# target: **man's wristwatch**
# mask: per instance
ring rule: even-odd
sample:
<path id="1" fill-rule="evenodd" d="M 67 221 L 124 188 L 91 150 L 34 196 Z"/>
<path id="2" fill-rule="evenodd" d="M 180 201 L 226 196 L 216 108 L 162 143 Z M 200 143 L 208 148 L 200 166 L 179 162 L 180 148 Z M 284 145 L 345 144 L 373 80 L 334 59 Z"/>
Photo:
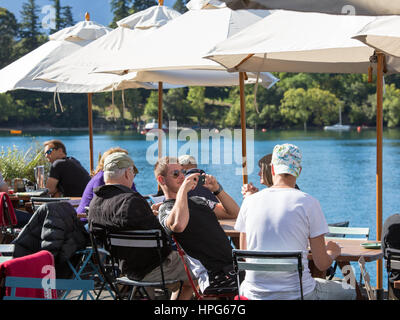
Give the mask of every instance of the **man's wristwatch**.
<path id="1" fill-rule="evenodd" d="M 219 182 L 218 181 L 219 188 L 215 191 L 212 193 L 216 196 L 221 192 L 223 191 L 223 188 Z"/>

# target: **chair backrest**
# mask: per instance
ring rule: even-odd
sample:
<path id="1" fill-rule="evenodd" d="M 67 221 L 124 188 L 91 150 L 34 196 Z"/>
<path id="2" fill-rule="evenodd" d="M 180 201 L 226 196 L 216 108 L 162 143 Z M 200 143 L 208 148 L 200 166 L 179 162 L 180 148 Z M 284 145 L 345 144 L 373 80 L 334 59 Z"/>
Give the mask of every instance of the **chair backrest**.
<path id="1" fill-rule="evenodd" d="M 400 298 L 398 289 L 394 288 L 394 281 L 400 280 L 400 250 L 392 248 L 385 248 L 384 251 L 385 264 L 387 272 L 388 300 L 399 300 Z"/>
<path id="2" fill-rule="evenodd" d="M 113 263 L 111 260 L 110 250 L 107 246 L 107 241 L 106 237 L 107 231 L 103 226 L 89 223 L 89 232 L 91 244 L 93 249 L 94 257 L 95 261 L 99 268 L 101 274 L 112 290 L 116 293 L 117 299 L 123 299 L 118 289 L 114 284 L 115 279 L 119 276 L 118 271 L 119 273 L 119 268 L 114 268 Z M 100 253 L 102 253 L 102 257 Z"/>
<path id="3" fill-rule="evenodd" d="M 32 197 L 30 198 L 32 206 L 32 210 L 35 211 L 44 203 L 55 202 L 65 201 L 69 201 L 71 199 L 67 197 L 59 198 L 40 197 Z"/>
<path id="4" fill-rule="evenodd" d="M 302 273 L 304 268 L 302 262 L 302 251 L 255 251 L 234 249 L 232 250 L 234 269 L 238 278 L 238 291 L 240 286 L 239 277 L 239 271 L 246 270 L 265 272 L 297 272 L 299 277 L 301 299 L 303 299 Z"/>
<path id="5" fill-rule="evenodd" d="M 161 230 L 155 229 L 150 230 L 145 230 L 125 231 L 111 232 L 107 233 L 107 237 L 109 240 L 109 244 L 113 247 L 119 247 L 142 248 L 156 248 L 161 249 L 163 246 L 163 240 Z"/>
<path id="6" fill-rule="evenodd" d="M 370 230 L 369 228 L 351 227 L 344 227 L 328 226 L 329 230 L 329 233 L 325 235 L 325 238 L 332 238 L 339 239 L 347 237 L 345 238 L 354 238 L 368 240 L 369 236 Z"/>
<path id="7" fill-rule="evenodd" d="M 17 225 L 17 220 L 15 214 L 14 208 L 8 195 L 6 192 L 1 192 L 0 195 L 0 227 L 5 228 L 12 228 Z"/>
<path id="8" fill-rule="evenodd" d="M 79 290 L 83 291 L 84 299 L 86 299 L 87 292 L 94 289 L 94 280 L 82 280 L 60 279 L 54 279 L 54 281 L 45 282 L 47 287 L 45 289 L 44 284 L 43 278 L 36 278 L 14 277 L 6 277 L 5 282 L 5 286 L 11 288 L 11 295 L 2 297 L 5 300 L 41 300 L 52 299 L 51 294 L 45 296 L 48 298 L 40 298 L 24 297 L 16 296 L 16 289 L 19 288 L 40 289 L 47 290 Z"/>
<path id="9" fill-rule="evenodd" d="M 400 250 L 391 248 L 386 248 L 384 254 L 386 262 L 386 267 L 388 272 L 393 272 L 391 271 L 400 272 Z"/>
<path id="10" fill-rule="evenodd" d="M 348 227 L 350 222 L 348 221 L 340 221 L 342 222 L 330 223 L 327 225 L 330 227 Z M 324 237 L 345 237 L 345 235 L 341 234 L 333 234 L 329 233 L 324 235 L 326 236 Z"/>
<path id="11" fill-rule="evenodd" d="M 111 257 L 113 263 L 118 263 L 118 260 L 126 257 L 116 255 L 119 248 L 153 248 L 157 249 L 159 257 L 159 264 L 161 271 L 162 284 L 162 288 L 166 293 L 164 270 L 163 270 L 161 249 L 164 245 L 161 230 L 157 229 L 152 229 L 150 230 L 131 230 L 114 232 L 114 231 L 107 232 L 106 236 L 108 244 L 110 249 Z"/>

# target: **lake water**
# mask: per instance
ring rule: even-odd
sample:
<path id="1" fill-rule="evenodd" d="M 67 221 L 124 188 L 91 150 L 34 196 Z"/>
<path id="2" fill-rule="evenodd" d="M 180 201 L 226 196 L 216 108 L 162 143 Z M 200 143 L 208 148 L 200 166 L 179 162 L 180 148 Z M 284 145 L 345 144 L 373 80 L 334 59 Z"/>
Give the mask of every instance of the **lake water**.
<path id="1" fill-rule="evenodd" d="M 257 132 L 254 136 L 254 142 L 249 141 L 247 146 L 249 169 L 249 181 L 253 182 L 257 187 L 262 188 L 259 182 L 257 160 L 271 151 L 276 144 L 292 143 L 300 147 L 303 154 L 303 170 L 297 182 L 301 190 L 315 196 L 320 202 L 328 223 L 350 220 L 350 226 L 370 227 L 370 239 L 375 239 L 376 235 L 376 132 L 372 129 L 358 131 L 354 130 L 342 133 L 317 130 L 301 131 L 277 131 Z M 241 139 L 234 139 L 231 143 L 221 139 L 220 147 L 211 144 L 211 139 L 202 139 L 199 133 L 198 144 L 194 145 L 187 141 L 167 141 L 164 150 L 181 154 L 191 147 L 191 152 L 197 155 L 198 160 L 203 160 L 201 166 L 206 172 L 215 175 L 225 189 L 240 205 L 243 200 L 240 191 L 242 182 L 241 169 Z M 135 132 L 103 132 L 94 134 L 94 157 L 96 166 L 98 154 L 112 147 L 118 146 L 128 150 L 140 172 L 135 179 L 137 189 L 143 194 L 156 193 L 157 187 L 153 173 L 153 165 L 146 154 L 154 154 L 155 140 L 146 141 L 146 137 Z M 399 213 L 400 167 L 400 130 L 396 129 L 384 131 L 383 152 L 383 222 L 390 214 Z M 36 141 L 41 142 L 55 138 L 62 140 L 66 144 L 68 155 L 79 159 L 84 167 L 89 170 L 89 146 L 87 132 L 66 133 L 62 132 L 43 133 L 35 132 L 13 137 L 4 133 L 0 134 L 1 146 L 6 147 L 14 145 L 25 150 Z M 376 263 L 368 263 L 367 269 L 371 276 L 371 283 L 375 285 Z M 384 270 L 384 287 L 386 288 L 386 271 Z"/>

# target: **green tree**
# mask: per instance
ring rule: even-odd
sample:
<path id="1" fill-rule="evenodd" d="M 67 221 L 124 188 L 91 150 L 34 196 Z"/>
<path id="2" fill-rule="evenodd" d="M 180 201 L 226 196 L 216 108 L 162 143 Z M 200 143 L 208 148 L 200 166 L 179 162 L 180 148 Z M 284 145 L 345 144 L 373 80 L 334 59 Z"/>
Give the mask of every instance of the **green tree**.
<path id="1" fill-rule="evenodd" d="M 40 38 L 41 33 L 40 33 L 39 12 L 38 6 L 36 5 L 35 0 L 28 0 L 28 2 L 24 3 L 22 7 L 21 16 L 22 21 L 19 27 L 20 31 L 20 35 L 23 40 L 23 46 L 26 53 L 31 51 L 37 48 L 42 42 Z"/>
<path id="2" fill-rule="evenodd" d="M 55 29 L 51 29 L 50 32 L 50 33 L 54 33 L 61 29 L 62 28 L 61 7 L 60 0 L 53 0 L 53 6 L 55 10 Z"/>
<path id="3" fill-rule="evenodd" d="M 400 89 L 396 88 L 395 84 L 385 85 L 385 93 L 383 97 L 383 116 L 384 122 L 386 122 L 388 127 L 391 128 L 399 126 L 400 120 Z"/>
<path id="4" fill-rule="evenodd" d="M 158 2 L 154 0 L 134 0 L 134 2 L 133 6 L 134 12 L 139 12 L 144 10 L 150 7 L 154 6 L 158 4 Z"/>
<path id="5" fill-rule="evenodd" d="M 205 115 L 205 87 L 196 86 L 194 87 L 189 87 L 189 88 L 187 96 L 187 100 L 189 101 L 192 108 L 195 111 L 195 115 L 197 115 L 197 119 L 198 123 L 203 123 Z"/>
<path id="6" fill-rule="evenodd" d="M 109 26 L 112 28 L 118 27 L 116 22 L 128 16 L 134 12 L 132 8 L 132 0 L 111 0 L 111 10 L 113 13 L 113 19 Z"/>
<path id="7" fill-rule="evenodd" d="M 145 105 L 144 114 L 145 115 L 147 119 L 157 119 L 158 117 L 158 92 L 156 91 L 151 91 L 150 96 L 149 96 Z"/>
<path id="8" fill-rule="evenodd" d="M 173 6 L 173 9 L 181 13 L 182 14 L 188 11 L 187 6 L 186 8 L 187 1 L 183 0 L 176 0 Z"/>
<path id="9" fill-rule="evenodd" d="M 0 69 L 9 64 L 13 61 L 14 51 L 13 47 L 15 42 L 14 38 L 18 35 L 18 25 L 15 16 L 10 12 L 6 9 L 0 7 Z"/>
<path id="10" fill-rule="evenodd" d="M 308 122 L 316 126 L 321 126 L 329 124 L 333 122 L 337 122 L 339 109 L 342 105 L 342 102 L 333 94 L 328 91 L 317 88 L 311 88 L 306 90 L 302 88 L 296 89 L 288 89 L 285 93 L 281 103 L 281 113 L 288 123 L 294 125 L 303 124 L 305 129 Z"/>
<path id="11" fill-rule="evenodd" d="M 0 120 L 1 122 L 5 122 L 9 120 L 9 116 L 12 115 L 13 111 L 15 110 L 15 106 L 13 98 L 9 94 L 5 93 L 1 94 L 0 95 Z"/>
<path id="12" fill-rule="evenodd" d="M 164 95 L 163 103 L 164 109 L 165 119 L 169 121 L 174 120 L 178 121 L 178 125 L 188 124 L 194 122 L 195 115 L 195 111 L 187 100 L 187 88 L 178 88 L 176 89 L 172 89 L 168 90 L 167 94 Z"/>
<path id="13" fill-rule="evenodd" d="M 125 95 L 124 93 L 125 98 L 126 106 L 127 109 L 130 113 L 134 122 L 139 122 L 141 117 L 144 113 L 145 105 L 145 100 L 144 100 L 140 90 L 136 89 L 127 89 L 129 90 L 125 90 Z"/>
<path id="14" fill-rule="evenodd" d="M 74 18 L 73 20 L 72 7 L 70 6 L 63 6 L 62 9 L 62 19 L 61 28 L 70 27 L 68 26 L 73 26 L 75 23 Z"/>

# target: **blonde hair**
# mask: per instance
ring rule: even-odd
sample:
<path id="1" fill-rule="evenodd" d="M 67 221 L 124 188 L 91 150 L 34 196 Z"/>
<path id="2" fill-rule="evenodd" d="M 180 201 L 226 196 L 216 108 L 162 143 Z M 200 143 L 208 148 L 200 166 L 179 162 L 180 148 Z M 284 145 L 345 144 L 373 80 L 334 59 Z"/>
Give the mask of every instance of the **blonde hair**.
<path id="1" fill-rule="evenodd" d="M 100 159 L 96 168 L 94 175 L 98 173 L 98 172 L 103 170 L 104 164 L 104 162 L 107 156 L 113 153 L 118 152 L 122 152 L 126 154 L 128 154 L 128 151 L 119 147 L 113 147 L 115 148 L 111 148 L 104 152 L 104 153 Z"/>
<path id="2" fill-rule="evenodd" d="M 175 157 L 171 157 L 165 156 L 157 161 L 154 167 L 154 173 L 156 180 L 159 175 L 164 176 L 166 176 L 167 175 L 168 167 L 169 164 L 179 164 L 178 159 Z"/>
<path id="3" fill-rule="evenodd" d="M 178 159 L 179 163 L 182 165 L 197 165 L 196 159 L 193 156 L 189 155 L 181 155 Z"/>

